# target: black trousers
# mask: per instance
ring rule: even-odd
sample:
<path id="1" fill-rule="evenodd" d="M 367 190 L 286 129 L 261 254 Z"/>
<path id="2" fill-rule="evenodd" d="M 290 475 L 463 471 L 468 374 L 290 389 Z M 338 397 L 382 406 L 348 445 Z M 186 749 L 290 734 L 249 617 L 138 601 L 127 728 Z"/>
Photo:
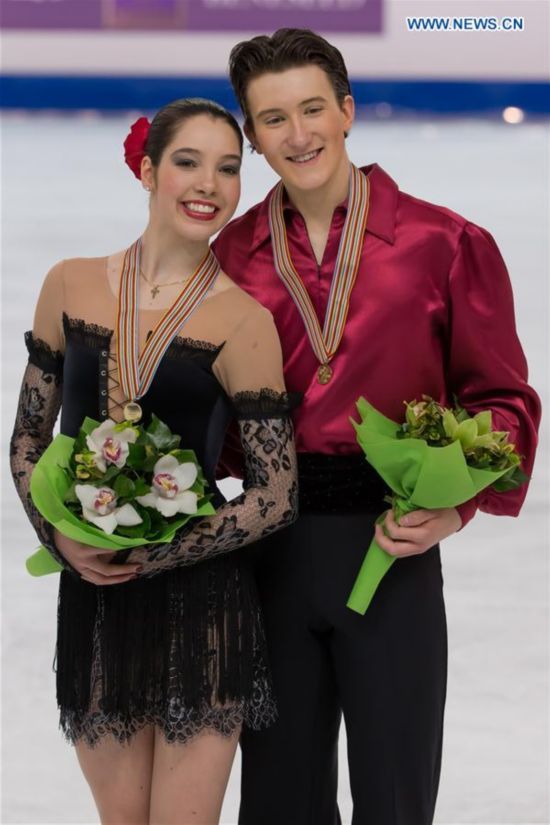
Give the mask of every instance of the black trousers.
<path id="1" fill-rule="evenodd" d="M 421 555 L 395 561 L 364 617 L 346 608 L 346 601 L 370 540 L 377 511 L 369 513 L 303 514 L 294 525 L 264 541 L 253 551 L 279 710 L 279 721 L 263 732 L 244 730 L 242 737 L 242 796 L 239 825 L 336 825 L 341 822 L 337 807 L 338 736 L 342 713 L 347 731 L 349 772 L 354 808 L 352 825 L 429 825 L 433 819 L 440 771 L 447 660 L 446 624 L 438 546 Z"/>

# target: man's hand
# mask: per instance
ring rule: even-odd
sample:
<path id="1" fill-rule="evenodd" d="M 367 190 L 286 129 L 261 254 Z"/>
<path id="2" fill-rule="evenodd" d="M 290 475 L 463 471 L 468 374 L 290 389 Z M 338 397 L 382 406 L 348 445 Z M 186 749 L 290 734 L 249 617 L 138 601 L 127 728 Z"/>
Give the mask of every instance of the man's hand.
<path id="1" fill-rule="evenodd" d="M 82 579 L 97 585 L 121 584 L 136 578 L 141 569 L 139 565 L 127 564 L 110 564 L 109 562 L 116 554 L 109 550 L 94 547 L 76 542 L 62 535 L 59 531 L 55 530 L 54 535 L 55 544 L 62 555 L 76 571 L 80 574 Z"/>
<path id="2" fill-rule="evenodd" d="M 405 557 L 423 553 L 439 542 L 460 529 L 462 522 L 457 510 L 452 508 L 429 510 L 416 510 L 402 517 L 400 524 L 397 524 L 392 510 L 387 511 L 383 525 L 377 524 L 375 530 L 375 539 L 379 546 L 392 556 Z"/>

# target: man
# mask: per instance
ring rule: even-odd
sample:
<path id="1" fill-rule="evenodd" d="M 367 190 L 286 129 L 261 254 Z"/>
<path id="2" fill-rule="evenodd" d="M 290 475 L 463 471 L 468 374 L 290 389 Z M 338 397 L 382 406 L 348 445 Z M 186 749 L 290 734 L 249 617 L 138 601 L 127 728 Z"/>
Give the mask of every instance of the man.
<path id="1" fill-rule="evenodd" d="M 355 116 L 346 67 L 340 53 L 322 38 L 306 30 L 285 29 L 237 44 L 230 55 L 230 77 L 245 117 L 245 135 L 283 181 L 263 201 L 224 229 L 214 248 L 224 270 L 273 313 L 282 342 L 287 389 L 305 394 L 294 418 L 300 463 L 301 515 L 296 524 L 263 542 L 255 557 L 280 715 L 276 725 L 262 733 L 243 732 L 241 825 L 333 825 L 340 821 L 336 803 L 338 729 L 344 711 L 355 825 L 427 825 L 432 822 L 439 779 L 446 677 L 446 632 L 438 543 L 465 525 L 478 507 L 494 514 L 518 515 L 526 487 L 502 495 L 488 492 L 454 510 L 418 511 L 396 523 L 390 510 L 375 536 L 384 550 L 398 557 L 363 618 L 344 606 L 383 505 L 383 490 L 359 451 L 349 419 L 360 394 L 391 419 L 403 420 L 403 402 L 427 394 L 448 403 L 455 393 L 469 411 L 491 408 L 496 428 L 509 430 L 531 472 L 539 417 L 538 397 L 527 384 L 526 363 L 515 332 L 511 289 L 504 265 L 491 235 L 450 211 L 410 197 L 379 167 L 351 168 L 344 141 Z M 237 476 L 239 463 L 229 444 L 222 465 Z"/>

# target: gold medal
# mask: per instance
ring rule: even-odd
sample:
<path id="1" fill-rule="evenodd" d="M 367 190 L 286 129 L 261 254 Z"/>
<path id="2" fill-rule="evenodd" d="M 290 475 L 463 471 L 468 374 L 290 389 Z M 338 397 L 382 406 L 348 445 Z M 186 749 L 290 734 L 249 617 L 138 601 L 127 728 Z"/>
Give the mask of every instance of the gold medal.
<path id="1" fill-rule="evenodd" d="M 327 363 L 324 363 L 319 366 L 317 373 L 319 384 L 325 385 L 329 383 L 332 377 L 333 373 L 331 366 Z"/>
<path id="2" fill-rule="evenodd" d="M 141 419 L 142 415 L 142 411 L 141 407 L 137 402 L 133 401 L 129 401 L 124 405 L 123 412 L 125 420 L 132 423 L 137 423 Z"/>

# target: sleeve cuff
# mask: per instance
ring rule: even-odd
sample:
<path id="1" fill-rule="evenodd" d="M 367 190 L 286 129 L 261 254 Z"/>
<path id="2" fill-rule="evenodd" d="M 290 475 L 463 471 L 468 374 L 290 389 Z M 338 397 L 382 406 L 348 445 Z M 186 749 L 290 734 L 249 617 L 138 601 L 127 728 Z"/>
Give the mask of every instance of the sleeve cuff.
<path id="1" fill-rule="evenodd" d="M 50 374 L 61 376 L 63 372 L 64 355 L 61 351 L 53 350 L 46 342 L 39 338 L 34 337 L 32 331 L 25 332 L 25 343 L 29 356 L 29 361 L 44 372 Z"/>
<path id="2" fill-rule="evenodd" d="M 464 528 L 468 522 L 472 520 L 478 509 L 477 504 L 475 498 L 458 505 L 455 509 L 457 510 L 462 522 L 461 526 L 458 532 Z"/>
<path id="3" fill-rule="evenodd" d="M 259 391 L 240 391 L 231 400 L 236 419 L 253 419 L 260 420 L 266 418 L 278 418 L 288 416 L 302 401 L 303 393 L 295 392 L 280 392 L 267 388 L 263 388 Z"/>
<path id="4" fill-rule="evenodd" d="M 61 553 L 56 546 L 54 538 L 54 529 L 52 525 L 47 522 L 44 522 L 44 531 L 37 532 L 38 538 L 48 552 L 57 563 L 62 566 L 64 570 L 80 578 L 80 574 L 78 573 Z"/>

